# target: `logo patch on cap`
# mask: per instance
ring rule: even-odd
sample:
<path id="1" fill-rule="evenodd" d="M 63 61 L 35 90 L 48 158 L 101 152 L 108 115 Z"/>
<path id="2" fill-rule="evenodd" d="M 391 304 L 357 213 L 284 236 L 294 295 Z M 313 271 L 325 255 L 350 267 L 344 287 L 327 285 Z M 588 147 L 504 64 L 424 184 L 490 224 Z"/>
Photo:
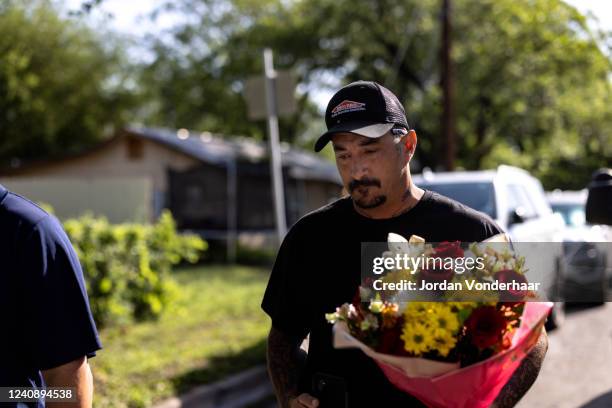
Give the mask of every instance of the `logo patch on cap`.
<path id="1" fill-rule="evenodd" d="M 364 103 L 347 100 L 342 101 L 342 102 L 332 109 L 331 114 L 332 118 L 344 113 L 359 111 L 366 111 L 365 105 L 367 104 Z"/>

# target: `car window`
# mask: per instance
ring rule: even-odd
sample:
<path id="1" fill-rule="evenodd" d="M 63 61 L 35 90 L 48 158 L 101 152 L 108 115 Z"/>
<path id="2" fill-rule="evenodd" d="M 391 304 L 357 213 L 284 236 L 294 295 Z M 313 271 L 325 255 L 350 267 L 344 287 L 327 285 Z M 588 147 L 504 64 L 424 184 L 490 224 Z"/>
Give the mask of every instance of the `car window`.
<path id="1" fill-rule="evenodd" d="M 537 215 L 541 217 L 551 213 L 551 209 L 549 204 L 546 198 L 545 193 L 540 182 L 536 178 L 531 178 L 524 186 L 526 191 L 528 195 L 528 198 L 536 212 Z"/>
<path id="2" fill-rule="evenodd" d="M 508 194 L 509 206 L 510 210 L 514 210 L 520 207 L 524 210 L 524 217 L 531 218 L 537 216 L 537 213 L 535 208 L 527 193 L 526 189 L 522 185 L 516 184 L 510 184 L 507 186 L 508 190 Z"/>
<path id="3" fill-rule="evenodd" d="M 469 182 L 447 183 L 428 182 L 419 183 L 420 187 L 437 192 L 445 196 L 455 200 L 467 206 L 484 213 L 496 219 L 496 207 L 494 189 L 492 182 Z"/>
<path id="4" fill-rule="evenodd" d="M 585 225 L 586 222 L 585 217 L 585 211 L 584 206 L 575 204 L 553 204 L 552 209 L 555 213 L 559 213 L 563 218 L 566 224 L 567 225 L 576 227 Z"/>

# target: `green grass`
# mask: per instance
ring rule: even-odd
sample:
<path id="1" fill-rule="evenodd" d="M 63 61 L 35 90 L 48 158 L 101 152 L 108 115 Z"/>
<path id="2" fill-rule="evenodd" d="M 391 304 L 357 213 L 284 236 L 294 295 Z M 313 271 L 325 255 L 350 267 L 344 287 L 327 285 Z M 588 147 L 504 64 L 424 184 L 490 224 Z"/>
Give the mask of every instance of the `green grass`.
<path id="1" fill-rule="evenodd" d="M 95 407 L 144 407 L 171 395 L 179 394 L 195 385 L 211 382 L 230 374 L 263 362 L 265 358 L 265 339 L 269 326 L 269 319 L 260 309 L 260 304 L 268 277 L 267 270 L 240 266 L 205 266 L 177 271 L 174 275 L 179 286 L 180 297 L 159 321 L 139 323 L 121 328 L 110 328 L 102 331 L 101 336 L 104 348 L 91 362 L 95 383 Z"/>

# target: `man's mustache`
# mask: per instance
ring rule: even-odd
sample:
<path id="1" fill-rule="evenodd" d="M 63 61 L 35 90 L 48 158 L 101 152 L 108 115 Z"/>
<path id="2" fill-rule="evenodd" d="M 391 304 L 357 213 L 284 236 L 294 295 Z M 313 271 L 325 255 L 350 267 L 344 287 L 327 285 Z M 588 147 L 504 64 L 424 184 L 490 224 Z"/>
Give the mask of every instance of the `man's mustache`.
<path id="1" fill-rule="evenodd" d="M 356 188 L 370 186 L 375 186 L 380 187 L 381 185 L 380 180 L 372 178 L 363 178 L 359 180 L 353 180 L 349 183 L 348 188 L 349 192 L 352 193 Z"/>

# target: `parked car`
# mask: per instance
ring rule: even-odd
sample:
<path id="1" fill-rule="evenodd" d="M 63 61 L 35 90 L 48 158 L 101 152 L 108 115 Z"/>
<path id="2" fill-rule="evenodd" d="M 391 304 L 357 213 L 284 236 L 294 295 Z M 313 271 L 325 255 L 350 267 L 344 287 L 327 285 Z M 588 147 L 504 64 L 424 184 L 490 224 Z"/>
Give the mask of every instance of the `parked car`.
<path id="1" fill-rule="evenodd" d="M 585 215 L 587 195 L 587 189 L 579 191 L 554 191 L 546 195 L 554 212 L 559 213 L 563 218 L 566 224 L 566 229 L 562 232 L 563 250 L 562 266 L 564 282 L 563 293 L 566 300 L 572 302 L 603 303 L 608 299 L 612 274 L 610 270 L 612 257 L 611 249 L 612 245 L 612 229 L 604 225 L 594 225 L 587 223 Z"/>
<path id="2" fill-rule="evenodd" d="M 553 213 L 540 182 L 526 171 L 516 167 L 501 165 L 497 169 L 481 171 L 436 172 L 426 171 L 413 177 L 415 184 L 423 188 L 434 191 L 458 201 L 493 218 L 508 234 L 526 256 L 527 266 L 542 284 L 547 297 L 555 302 L 555 307 L 548 320 L 547 327 L 551 329 L 560 326 L 564 317 L 564 304 L 562 300 L 562 271 L 560 267 L 561 253 L 561 233 L 566 226 L 561 215 Z"/>

